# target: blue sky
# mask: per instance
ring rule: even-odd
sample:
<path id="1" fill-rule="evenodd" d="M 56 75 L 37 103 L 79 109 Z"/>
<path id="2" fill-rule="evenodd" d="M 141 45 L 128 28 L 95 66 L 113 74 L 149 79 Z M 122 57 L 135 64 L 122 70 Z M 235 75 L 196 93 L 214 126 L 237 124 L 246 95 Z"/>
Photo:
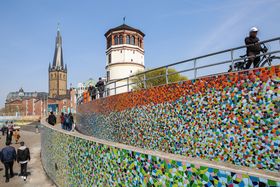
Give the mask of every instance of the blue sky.
<path id="1" fill-rule="evenodd" d="M 59 21 L 63 40 L 64 59 L 68 66 L 68 82 L 74 85 L 91 77 L 96 78 L 105 74 L 105 40 L 104 33 L 110 28 L 122 24 L 122 18 L 126 15 L 126 24 L 140 29 L 146 34 L 145 41 L 145 63 L 147 67 L 151 68 L 208 53 L 241 45 L 251 26 L 256 26 L 260 28 L 259 38 L 266 39 L 280 36 L 279 12 L 280 6 L 280 0 L 168 0 L 144 0 L 140 1 L 126 0 L 121 1 L 111 0 L 102 1 L 88 0 L 0 0 L 0 106 L 3 106 L 8 92 L 18 90 L 21 86 L 26 91 L 48 91 L 48 63 L 52 61 L 57 24 Z"/>

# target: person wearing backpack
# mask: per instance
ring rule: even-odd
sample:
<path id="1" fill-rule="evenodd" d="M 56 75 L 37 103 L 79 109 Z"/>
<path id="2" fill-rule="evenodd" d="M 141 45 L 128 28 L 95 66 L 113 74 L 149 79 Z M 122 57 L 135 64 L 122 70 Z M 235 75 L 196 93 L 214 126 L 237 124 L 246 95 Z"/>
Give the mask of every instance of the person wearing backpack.
<path id="1" fill-rule="evenodd" d="M 21 171 L 19 175 L 20 177 L 21 175 L 24 180 L 25 181 L 26 181 L 27 175 L 27 164 L 29 160 L 30 162 L 30 155 L 29 148 L 27 148 L 24 144 L 24 142 L 20 142 L 20 146 L 17 151 L 17 161 L 20 165 Z"/>

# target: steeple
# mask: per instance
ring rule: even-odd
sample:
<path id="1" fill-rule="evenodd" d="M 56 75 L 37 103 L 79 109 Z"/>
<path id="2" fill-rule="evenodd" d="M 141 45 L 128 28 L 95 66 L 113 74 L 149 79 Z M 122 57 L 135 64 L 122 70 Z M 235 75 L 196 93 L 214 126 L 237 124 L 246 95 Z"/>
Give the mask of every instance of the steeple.
<path id="1" fill-rule="evenodd" d="M 63 71 L 64 67 L 63 60 L 62 43 L 62 38 L 60 32 L 59 25 L 58 23 L 57 32 L 55 48 L 55 51 L 53 61 L 52 67 L 56 69 L 62 69 Z"/>

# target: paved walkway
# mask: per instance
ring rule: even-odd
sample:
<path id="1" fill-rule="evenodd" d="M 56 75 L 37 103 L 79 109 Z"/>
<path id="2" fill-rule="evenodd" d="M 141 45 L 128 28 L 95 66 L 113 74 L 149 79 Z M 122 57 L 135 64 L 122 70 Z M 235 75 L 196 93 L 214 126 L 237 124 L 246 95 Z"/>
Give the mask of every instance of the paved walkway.
<path id="1" fill-rule="evenodd" d="M 30 148 L 31 156 L 31 160 L 28 164 L 28 172 L 30 172 L 30 174 L 27 179 L 27 181 L 22 181 L 24 180 L 20 177 L 16 176 L 11 179 L 9 183 L 5 183 L 4 172 L 4 167 L 2 163 L 0 163 L 0 186 L 3 187 L 55 187 L 55 186 L 47 176 L 46 176 L 41 164 L 40 153 L 41 143 L 40 134 L 36 134 L 34 128 L 35 130 L 35 128 L 34 124 L 29 126 L 23 127 L 20 133 L 21 137 L 20 140 L 24 141 L 29 148 Z M 1 132 L 0 137 L 1 137 L 0 142 L 0 148 L 2 149 L 5 144 L 5 141 L 6 137 L 3 137 Z M 14 165 L 14 171 L 15 173 L 19 173 L 20 169 L 19 164 L 15 162 Z M 14 144 L 14 140 L 12 146 L 13 146 L 17 149 L 19 146 L 19 144 Z"/>

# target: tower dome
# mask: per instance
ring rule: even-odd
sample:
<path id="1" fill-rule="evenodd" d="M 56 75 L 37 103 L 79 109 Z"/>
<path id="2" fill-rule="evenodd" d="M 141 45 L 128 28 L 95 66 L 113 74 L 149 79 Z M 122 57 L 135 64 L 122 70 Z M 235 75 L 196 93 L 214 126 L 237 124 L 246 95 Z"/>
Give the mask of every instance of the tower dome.
<path id="1" fill-rule="evenodd" d="M 107 82 L 109 89 L 112 89 L 112 85 L 110 83 L 123 78 L 128 77 L 141 71 L 145 71 L 144 56 L 144 40 L 145 34 L 140 30 L 132 27 L 125 24 L 123 24 L 117 27 L 109 29 L 105 34 L 106 39 L 107 43 L 106 56 L 106 62 Z M 116 92 L 112 90 L 108 94 L 121 93 L 126 92 L 132 90 L 125 87 L 117 88 Z M 124 85 L 128 82 L 124 81 L 118 81 L 116 86 Z"/>

